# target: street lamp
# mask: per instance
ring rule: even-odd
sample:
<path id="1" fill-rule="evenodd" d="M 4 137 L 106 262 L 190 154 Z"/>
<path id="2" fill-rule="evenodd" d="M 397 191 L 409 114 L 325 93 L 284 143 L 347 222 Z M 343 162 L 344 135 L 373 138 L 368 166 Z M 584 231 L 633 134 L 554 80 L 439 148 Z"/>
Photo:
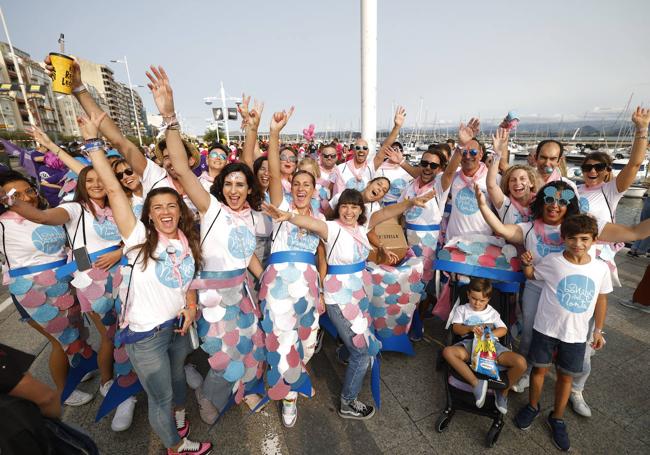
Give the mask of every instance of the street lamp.
<path id="1" fill-rule="evenodd" d="M 110 60 L 110 62 L 117 63 L 125 64 L 131 97 L 134 116 L 135 117 L 136 125 L 137 132 L 140 145 L 142 148 L 143 144 L 140 129 L 140 125 L 137 113 L 134 95 L 133 92 L 133 85 L 131 81 L 129 69 L 128 62 L 126 55 L 123 60 Z"/>
<path id="2" fill-rule="evenodd" d="M 242 99 L 238 97 L 234 97 L 226 96 L 222 80 L 220 83 L 220 97 L 205 97 L 204 101 L 206 105 L 211 105 L 215 101 L 221 99 L 224 118 L 223 120 L 225 128 L 227 146 L 229 146 L 230 141 L 228 121 L 227 114 L 228 116 L 228 111 L 226 103 L 226 100 L 233 101 L 237 103 L 241 103 Z M 218 133 L 218 127 L 217 130 Z"/>

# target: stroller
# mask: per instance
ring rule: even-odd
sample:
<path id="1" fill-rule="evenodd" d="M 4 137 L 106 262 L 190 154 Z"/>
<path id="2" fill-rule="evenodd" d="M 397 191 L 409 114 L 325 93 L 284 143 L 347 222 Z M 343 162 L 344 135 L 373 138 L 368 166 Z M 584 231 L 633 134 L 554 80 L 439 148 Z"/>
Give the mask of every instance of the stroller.
<path id="1" fill-rule="evenodd" d="M 505 367 L 500 369 L 500 381 L 475 372 L 479 380 L 483 379 L 488 381 L 488 394 L 484 406 L 480 409 L 476 407 L 472 387 L 452 368 L 448 365 L 443 356 L 441 348 L 438 353 L 437 365 L 436 369 L 442 373 L 444 380 L 447 400 L 445 408 L 437 420 L 435 427 L 437 432 L 442 433 L 447 429 L 456 411 L 460 410 L 491 418 L 492 424 L 485 438 L 485 443 L 488 448 L 494 447 L 497 441 L 504 424 L 504 416 L 496 408 L 494 402 L 494 392 L 508 387 L 508 381 Z M 505 283 L 493 282 L 493 291 L 489 303 L 499 314 L 508 327 L 510 320 L 510 308 L 515 301 L 513 293 L 518 291 L 518 284 L 511 287 L 511 283 Z M 456 282 L 452 286 L 452 302 L 459 298 L 461 304 L 467 303 L 467 285 L 460 285 Z M 460 336 L 453 334 L 450 326 L 446 335 L 446 346 L 450 346 L 461 340 Z M 506 347 L 511 348 L 511 341 L 509 333 L 500 339 L 501 344 Z"/>

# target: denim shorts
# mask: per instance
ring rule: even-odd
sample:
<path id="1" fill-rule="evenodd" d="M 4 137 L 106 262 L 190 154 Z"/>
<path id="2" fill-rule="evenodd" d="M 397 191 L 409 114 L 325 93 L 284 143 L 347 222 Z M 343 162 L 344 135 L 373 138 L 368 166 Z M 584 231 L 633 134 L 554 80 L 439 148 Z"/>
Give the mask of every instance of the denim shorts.
<path id="1" fill-rule="evenodd" d="M 531 345 L 528 355 L 528 359 L 534 367 L 546 368 L 551 366 L 553 362 L 553 356 L 556 352 L 555 362 L 557 367 L 562 373 L 570 376 L 574 376 L 582 372 L 586 346 L 586 342 L 578 343 L 567 343 L 533 330 Z"/>
<path id="2" fill-rule="evenodd" d="M 457 346 L 463 346 L 471 357 L 473 344 L 473 338 L 467 338 L 455 344 Z M 509 352 L 511 351 L 496 340 L 494 343 L 496 350 L 497 357 L 505 352 Z"/>

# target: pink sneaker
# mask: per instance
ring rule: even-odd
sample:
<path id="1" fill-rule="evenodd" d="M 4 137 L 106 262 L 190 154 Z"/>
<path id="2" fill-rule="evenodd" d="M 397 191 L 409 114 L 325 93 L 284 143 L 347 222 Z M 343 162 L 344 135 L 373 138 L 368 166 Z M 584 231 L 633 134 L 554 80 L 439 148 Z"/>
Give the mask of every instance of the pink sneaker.
<path id="1" fill-rule="evenodd" d="M 174 412 L 176 427 L 178 434 L 180 438 L 185 438 L 189 436 L 190 430 L 189 422 L 186 418 L 186 414 L 185 409 L 183 409 Z"/>
<path id="2" fill-rule="evenodd" d="M 172 449 L 167 449 L 167 455 L 206 455 L 211 453 L 212 448 L 212 444 L 208 442 L 195 442 L 184 438 L 182 443 L 176 451 Z"/>

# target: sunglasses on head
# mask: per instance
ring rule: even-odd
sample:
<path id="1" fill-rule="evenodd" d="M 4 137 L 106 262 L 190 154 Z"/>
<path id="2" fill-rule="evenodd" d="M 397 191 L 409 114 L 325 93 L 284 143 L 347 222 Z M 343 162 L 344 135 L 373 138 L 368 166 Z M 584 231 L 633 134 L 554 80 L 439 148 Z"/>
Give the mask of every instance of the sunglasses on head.
<path id="1" fill-rule="evenodd" d="M 293 155 L 284 155 L 280 156 L 280 158 L 281 161 L 294 163 L 297 162 L 297 158 Z"/>
<path id="2" fill-rule="evenodd" d="M 322 154 L 322 157 L 325 159 L 332 159 L 336 158 L 337 155 L 335 154 Z"/>
<path id="3" fill-rule="evenodd" d="M 432 162 L 425 160 L 421 160 L 419 164 L 421 168 L 422 167 L 428 167 L 433 170 L 437 169 L 441 166 L 440 165 L 439 163 Z"/>
<path id="4" fill-rule="evenodd" d="M 355 145 L 354 148 L 355 151 L 368 150 L 368 146 L 365 146 Z"/>
<path id="5" fill-rule="evenodd" d="M 214 151 L 209 153 L 209 158 L 214 159 L 218 158 L 224 160 L 228 159 L 227 158 L 226 154 Z"/>
<path id="6" fill-rule="evenodd" d="M 560 198 L 556 198 L 555 195 L 558 191 L 555 187 L 549 187 L 544 190 L 544 203 L 548 205 L 556 204 L 559 206 L 565 207 L 569 205 L 571 200 L 575 197 L 574 191 L 569 189 L 561 191 Z"/>
<path id="7" fill-rule="evenodd" d="M 132 176 L 134 173 L 133 169 L 127 168 L 124 171 L 120 172 L 116 172 L 115 174 L 118 180 L 120 180 L 125 176 Z"/>
<path id="8" fill-rule="evenodd" d="M 462 155 L 465 157 L 469 155 L 470 155 L 473 157 L 477 156 L 478 154 L 478 150 L 474 149 L 470 149 L 468 150 L 464 150 L 462 151 Z"/>
<path id="9" fill-rule="evenodd" d="M 594 168 L 597 172 L 601 172 L 607 169 L 608 169 L 608 165 L 605 163 L 598 163 L 594 164 L 585 164 L 581 165 L 581 170 L 585 173 L 587 173 L 591 172 Z"/>

